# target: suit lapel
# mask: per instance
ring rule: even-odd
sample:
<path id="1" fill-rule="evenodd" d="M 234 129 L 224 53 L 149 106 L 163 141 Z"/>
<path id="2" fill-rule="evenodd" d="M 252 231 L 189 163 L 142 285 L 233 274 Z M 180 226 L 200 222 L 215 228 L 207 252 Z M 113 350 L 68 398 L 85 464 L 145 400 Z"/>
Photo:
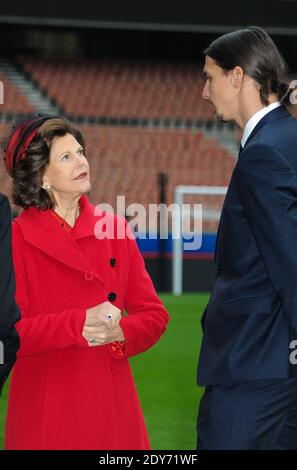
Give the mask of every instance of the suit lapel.
<path id="1" fill-rule="evenodd" d="M 219 268 L 219 244 L 220 240 L 219 240 L 221 228 L 221 223 L 222 217 L 221 215 L 219 222 L 216 239 L 215 250 L 215 257 L 214 255 L 216 269 L 218 272 Z M 240 146 L 239 152 L 238 155 L 238 159 L 243 149 L 241 145 Z M 226 194 L 223 205 L 221 214 L 222 214 L 224 207 L 227 195 L 228 194 Z M 230 182 L 231 184 L 231 181 Z M 229 185 L 230 187 L 230 184 Z"/>
<path id="2" fill-rule="evenodd" d="M 52 215 L 49 210 L 42 211 L 32 207 L 24 211 L 15 221 L 21 229 L 25 240 L 51 257 L 56 259 L 66 265 L 80 271 L 90 273 L 104 283 L 103 279 L 96 273 L 84 255 L 76 240 L 83 237 L 88 236 L 94 237 L 94 226 L 96 222 L 101 216 L 95 217 L 93 213 L 94 209 L 85 196 L 80 199 L 81 207 L 81 213 L 77 220 L 72 234 L 68 234 L 59 224 Z M 102 240 L 103 244 L 107 240 Z"/>
<path id="3" fill-rule="evenodd" d="M 238 159 L 244 150 L 247 145 L 251 143 L 253 139 L 262 127 L 269 122 L 279 119 L 286 118 L 291 116 L 288 110 L 283 106 L 279 106 L 265 115 L 258 123 L 253 130 L 247 140 L 243 149 L 240 145 L 240 150 L 238 155 Z M 217 272 L 219 271 L 219 267 L 220 263 L 219 264 L 220 242 L 220 233 L 222 229 L 221 224 L 221 216 L 220 218 L 216 239 L 215 254 L 215 264 Z M 226 197 L 225 198 L 223 208 L 224 208 Z"/>
<path id="4" fill-rule="evenodd" d="M 279 106 L 265 115 L 257 124 L 249 136 L 245 144 L 244 148 L 252 141 L 255 136 L 264 125 L 275 120 L 285 118 L 290 116 L 290 114 L 288 110 L 283 106 Z"/>

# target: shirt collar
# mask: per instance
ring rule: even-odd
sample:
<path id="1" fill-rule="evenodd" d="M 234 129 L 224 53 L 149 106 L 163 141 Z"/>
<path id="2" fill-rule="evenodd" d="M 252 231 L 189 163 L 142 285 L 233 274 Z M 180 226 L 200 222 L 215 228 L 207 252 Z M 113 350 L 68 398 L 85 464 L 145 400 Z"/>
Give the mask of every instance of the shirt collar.
<path id="1" fill-rule="evenodd" d="M 279 101 L 278 101 L 273 103 L 268 106 L 264 107 L 252 116 L 248 121 L 245 126 L 243 131 L 243 135 L 241 140 L 241 144 L 242 148 L 244 147 L 248 138 L 260 120 L 267 114 L 274 109 L 282 105 Z"/>

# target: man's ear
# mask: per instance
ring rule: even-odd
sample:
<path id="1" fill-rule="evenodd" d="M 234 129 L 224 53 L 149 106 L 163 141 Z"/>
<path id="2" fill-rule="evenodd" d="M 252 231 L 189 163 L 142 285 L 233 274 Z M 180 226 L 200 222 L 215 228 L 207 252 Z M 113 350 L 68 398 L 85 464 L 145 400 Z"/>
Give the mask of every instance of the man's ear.
<path id="1" fill-rule="evenodd" d="M 231 83 L 234 88 L 240 88 L 241 85 L 244 77 L 244 73 L 242 68 L 239 66 L 235 66 L 230 72 Z"/>

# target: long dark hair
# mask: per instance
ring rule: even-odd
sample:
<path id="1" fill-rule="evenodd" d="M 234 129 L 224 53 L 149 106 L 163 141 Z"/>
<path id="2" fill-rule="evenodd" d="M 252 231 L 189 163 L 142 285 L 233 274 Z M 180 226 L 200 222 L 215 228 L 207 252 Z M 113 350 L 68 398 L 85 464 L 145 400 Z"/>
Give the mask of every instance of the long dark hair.
<path id="1" fill-rule="evenodd" d="M 240 66 L 246 74 L 253 78 L 260 85 L 260 98 L 262 103 L 267 106 L 269 103 L 268 98 L 269 94 L 273 93 L 277 95 L 280 101 L 286 106 L 290 104 L 290 90 L 289 85 L 285 80 L 285 76 L 287 68 L 284 60 L 272 39 L 265 30 L 256 26 L 252 26 L 245 29 L 241 29 L 224 35 L 215 40 L 204 50 L 204 54 L 210 57 L 226 72 L 231 71 L 235 66 Z"/>

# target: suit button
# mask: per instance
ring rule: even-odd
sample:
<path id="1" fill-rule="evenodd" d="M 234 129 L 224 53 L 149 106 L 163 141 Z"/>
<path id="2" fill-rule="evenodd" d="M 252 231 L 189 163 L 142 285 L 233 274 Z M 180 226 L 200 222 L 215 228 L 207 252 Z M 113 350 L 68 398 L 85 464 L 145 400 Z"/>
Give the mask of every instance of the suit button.
<path id="1" fill-rule="evenodd" d="M 88 282 L 89 281 L 93 280 L 93 275 L 89 273 L 85 273 L 85 278 Z"/>
<path id="2" fill-rule="evenodd" d="M 110 263 L 112 267 L 115 267 L 116 263 L 116 260 L 113 256 L 110 260 Z"/>
<path id="3" fill-rule="evenodd" d="M 116 300 L 116 294 L 113 292 L 112 292 L 108 294 L 108 299 L 111 303 L 112 302 Z"/>

